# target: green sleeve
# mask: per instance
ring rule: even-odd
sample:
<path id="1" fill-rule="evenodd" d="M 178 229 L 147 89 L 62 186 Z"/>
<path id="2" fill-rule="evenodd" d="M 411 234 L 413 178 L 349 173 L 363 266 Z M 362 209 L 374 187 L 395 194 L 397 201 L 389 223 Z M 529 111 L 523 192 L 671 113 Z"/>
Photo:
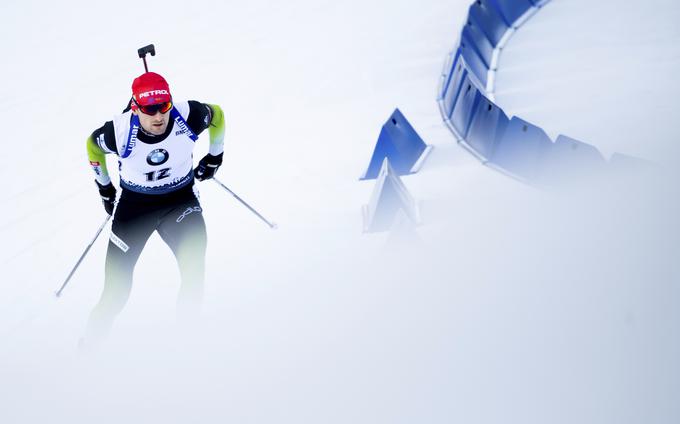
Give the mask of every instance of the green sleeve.
<path id="1" fill-rule="evenodd" d="M 215 155 L 220 155 L 223 151 L 225 127 L 224 113 L 219 105 L 209 104 L 212 111 L 212 118 L 209 126 L 210 146 L 210 154 Z"/>
<path id="2" fill-rule="evenodd" d="M 91 166 L 96 175 L 96 180 L 102 185 L 106 185 L 111 181 L 108 173 L 105 156 L 105 152 L 99 147 L 91 136 L 86 140 L 87 155 Z"/>

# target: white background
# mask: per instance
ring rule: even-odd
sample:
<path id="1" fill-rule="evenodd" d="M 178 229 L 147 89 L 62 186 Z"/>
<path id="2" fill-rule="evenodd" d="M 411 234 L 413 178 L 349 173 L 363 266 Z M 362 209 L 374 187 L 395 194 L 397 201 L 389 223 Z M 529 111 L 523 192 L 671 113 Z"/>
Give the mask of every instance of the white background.
<path id="1" fill-rule="evenodd" d="M 293 1 L 284 3 L 263 0 L 100 4 L 89 2 L 6 2 L 1 5 L 0 98 L 3 128 L 0 211 L 0 422 L 97 422 L 410 423 L 575 423 L 676 423 L 680 417 L 680 289 L 677 174 L 557 194 L 533 189 L 486 168 L 457 146 L 442 122 L 435 99 L 442 66 L 464 22 L 469 1 Z M 158 51 L 148 65 L 168 79 L 174 97 L 221 104 L 227 119 L 225 162 L 218 174 L 221 180 L 281 228 L 272 232 L 212 181 L 199 184 L 209 233 L 206 297 L 201 325 L 180 329 L 174 322 L 174 303 L 179 281 L 170 250 L 154 235 L 138 263 L 132 297 L 107 344 L 97 353 L 81 353 L 75 348 L 102 288 L 106 233 L 98 240 L 59 300 L 53 295 L 105 217 L 83 147 L 88 134 L 122 109 L 129 97 L 131 80 L 144 70 L 135 49 L 152 42 Z M 666 0 L 622 4 L 615 1 L 553 0 L 513 37 L 501 57 L 496 96 L 502 108 L 545 128 L 552 137 L 562 133 L 598 146 L 606 156 L 617 150 L 672 167 L 678 155 L 674 100 L 678 97 L 678 5 Z M 402 179 L 421 206 L 423 221 L 413 234 L 362 234 L 361 206 L 369 201 L 374 182 L 357 180 L 367 167 L 380 127 L 397 106 L 434 151 L 421 172 Z M 198 143 L 196 158 L 207 152 L 207 133 Z"/>

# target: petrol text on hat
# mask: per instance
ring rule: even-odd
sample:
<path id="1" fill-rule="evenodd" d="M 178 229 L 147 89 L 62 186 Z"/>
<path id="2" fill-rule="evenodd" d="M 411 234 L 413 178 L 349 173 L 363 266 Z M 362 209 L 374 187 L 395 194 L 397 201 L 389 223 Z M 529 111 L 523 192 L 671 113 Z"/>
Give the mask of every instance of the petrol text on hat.
<path id="1" fill-rule="evenodd" d="M 169 95 L 169 92 L 166 90 L 153 90 L 145 92 L 139 94 L 140 99 L 141 98 L 148 97 L 154 95 Z"/>

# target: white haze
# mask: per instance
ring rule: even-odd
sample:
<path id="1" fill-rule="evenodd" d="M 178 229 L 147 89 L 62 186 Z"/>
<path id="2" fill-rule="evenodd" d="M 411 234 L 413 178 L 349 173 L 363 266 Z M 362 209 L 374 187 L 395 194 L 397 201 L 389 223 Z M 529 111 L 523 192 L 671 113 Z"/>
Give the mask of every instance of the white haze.
<path id="1" fill-rule="evenodd" d="M 0 423 L 82 422 L 399 423 L 676 423 L 680 418 L 680 238 L 676 159 L 676 124 L 672 121 L 673 95 L 648 104 L 646 86 L 626 70 L 664 70 L 646 77 L 678 94 L 673 72 L 678 70 L 678 7 L 664 0 L 628 4 L 607 0 L 597 7 L 579 0 L 553 0 L 513 37 L 500 62 L 496 100 L 506 111 L 596 146 L 661 162 L 661 171 L 553 192 L 528 187 L 483 166 L 457 145 L 442 122 L 435 99 L 442 63 L 457 39 L 470 1 L 293 1 L 286 4 L 262 0 L 251 2 L 120 2 L 2 3 L 0 90 L 5 159 L 1 169 Z M 58 301 L 53 295 L 105 217 L 84 152 L 84 137 L 125 106 L 131 80 L 143 70 L 134 50 L 153 41 L 158 56 L 149 58 L 150 68 L 168 77 L 175 98 L 220 103 L 228 116 L 225 161 L 217 176 L 280 228 L 273 232 L 213 182 L 199 184 L 209 233 L 206 297 L 200 323 L 176 325 L 173 310 L 179 279 L 170 250 L 154 235 L 138 263 L 132 297 L 101 351 L 84 355 L 75 348 L 102 288 L 106 233 L 95 245 Z M 360 182 L 382 124 L 398 106 L 427 143 L 436 147 L 420 173 L 402 178 L 420 204 L 423 222 L 413 232 L 362 234 L 361 206 L 368 202 L 374 182 Z M 562 78 L 559 60 L 579 49 L 581 37 L 591 40 L 578 88 L 594 94 L 611 79 L 631 82 L 616 88 L 627 101 L 601 99 L 607 114 L 573 88 L 557 92 L 550 82 Z M 603 51 L 626 51 L 641 15 L 661 32 L 616 58 L 621 62 L 613 75 L 587 65 Z M 599 19 L 619 22 L 601 44 L 597 25 L 584 25 L 575 35 L 567 30 L 589 10 Z M 616 112 L 623 116 L 642 101 L 645 106 L 620 122 L 653 125 L 654 140 L 642 140 L 636 131 L 617 132 Z M 530 36 L 555 42 L 560 48 L 524 52 Z M 541 113 L 553 102 L 575 105 L 566 114 Z M 540 61 L 528 79 L 516 70 Z M 204 135 L 194 156 L 201 157 L 208 148 Z"/>

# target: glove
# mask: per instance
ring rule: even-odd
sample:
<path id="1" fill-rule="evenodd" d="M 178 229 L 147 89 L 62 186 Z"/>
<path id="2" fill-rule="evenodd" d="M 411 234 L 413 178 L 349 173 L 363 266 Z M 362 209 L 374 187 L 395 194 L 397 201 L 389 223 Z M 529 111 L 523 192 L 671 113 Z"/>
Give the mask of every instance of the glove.
<path id="1" fill-rule="evenodd" d="M 212 178 L 215 174 L 217 170 L 222 163 L 223 153 L 216 156 L 208 154 L 202 158 L 199 162 L 198 166 L 194 170 L 194 175 L 197 180 L 201 181 Z"/>
<path id="2" fill-rule="evenodd" d="M 102 202 L 106 211 L 108 215 L 112 215 L 114 208 L 116 197 L 116 190 L 112 183 L 106 185 L 102 185 L 95 181 L 98 187 Z"/>

